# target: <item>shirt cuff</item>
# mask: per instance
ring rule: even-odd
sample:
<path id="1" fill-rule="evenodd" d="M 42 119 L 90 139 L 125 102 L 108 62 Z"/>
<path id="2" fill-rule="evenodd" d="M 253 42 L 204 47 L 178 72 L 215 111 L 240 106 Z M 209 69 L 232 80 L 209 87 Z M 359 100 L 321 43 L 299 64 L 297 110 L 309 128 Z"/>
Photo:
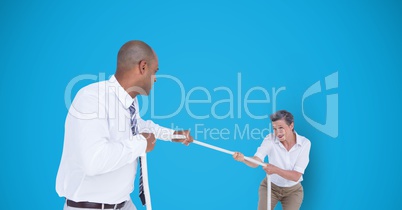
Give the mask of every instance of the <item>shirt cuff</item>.
<path id="1" fill-rule="evenodd" d="M 302 174 L 304 174 L 305 169 L 301 167 L 295 166 L 294 169 L 294 171 L 296 171 Z"/>
<path id="2" fill-rule="evenodd" d="M 146 154 L 147 142 L 147 141 L 143 135 L 139 134 L 132 136 L 132 138 L 126 140 L 125 143 L 128 149 L 132 151 L 134 155 L 134 159 L 138 157 L 138 156 L 142 156 Z"/>
<path id="3" fill-rule="evenodd" d="M 260 158 L 261 161 L 264 162 L 265 155 L 258 153 L 256 153 L 253 155 L 259 158 Z"/>
<path id="4" fill-rule="evenodd" d="M 154 134 L 157 139 L 159 139 L 167 141 L 172 141 L 173 133 L 174 135 L 175 130 L 170 129 L 168 128 L 160 127 L 160 129 L 158 129 L 158 131 Z"/>

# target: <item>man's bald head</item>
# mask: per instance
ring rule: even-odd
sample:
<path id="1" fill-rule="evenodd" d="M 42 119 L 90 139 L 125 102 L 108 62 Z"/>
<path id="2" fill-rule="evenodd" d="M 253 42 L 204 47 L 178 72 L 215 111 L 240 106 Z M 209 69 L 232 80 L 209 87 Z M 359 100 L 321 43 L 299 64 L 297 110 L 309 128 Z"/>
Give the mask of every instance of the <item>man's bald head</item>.
<path id="1" fill-rule="evenodd" d="M 138 65 L 140 61 L 144 60 L 145 61 L 149 64 L 153 62 L 155 60 L 156 56 L 154 52 L 150 46 L 144 42 L 136 40 L 132 41 L 130 41 L 124 44 L 120 49 L 118 53 L 117 62 L 117 72 L 122 71 L 126 71 L 130 70 L 136 66 L 134 65 Z"/>

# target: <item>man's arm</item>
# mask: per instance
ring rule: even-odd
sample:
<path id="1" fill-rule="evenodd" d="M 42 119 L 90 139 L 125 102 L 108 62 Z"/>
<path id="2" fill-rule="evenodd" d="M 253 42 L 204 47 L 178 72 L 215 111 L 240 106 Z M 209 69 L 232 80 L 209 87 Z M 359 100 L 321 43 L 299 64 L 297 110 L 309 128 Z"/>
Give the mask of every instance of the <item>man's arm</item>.
<path id="1" fill-rule="evenodd" d="M 191 135 L 189 130 L 178 130 L 176 131 L 159 125 L 150 120 L 144 120 L 140 117 L 138 117 L 137 119 L 138 125 L 139 123 L 140 132 L 154 133 L 157 139 L 161 139 L 167 141 L 179 142 L 185 144 L 186 146 L 193 142 L 193 138 Z M 172 139 L 173 134 L 174 135 L 181 135 L 185 136 L 185 139 Z"/>
<path id="2" fill-rule="evenodd" d="M 185 136 L 185 139 L 172 139 L 173 142 L 180 142 L 186 145 L 187 146 L 191 143 L 193 142 L 193 138 L 190 134 L 190 131 L 188 130 L 179 130 L 181 131 L 176 131 L 175 130 L 174 135 L 181 135 Z"/>
<path id="3" fill-rule="evenodd" d="M 124 139 L 117 141 L 110 139 L 110 133 L 107 118 L 96 117 L 92 119 L 85 119 L 85 117 L 79 115 L 85 115 L 85 113 L 99 113 L 98 110 L 105 109 L 104 105 L 99 103 L 99 101 L 96 95 L 87 93 L 83 94 L 78 94 L 72 105 L 73 109 L 78 109 L 79 113 L 75 113 L 74 116 L 69 112 L 66 122 L 66 140 L 72 148 L 71 149 L 76 151 L 82 161 L 80 163 L 85 173 L 90 176 L 106 173 L 117 169 L 127 164 L 132 163 L 135 159 L 146 151 L 150 149 L 148 145 L 147 140 L 144 136 L 140 134 L 135 136 L 131 139 L 128 135 L 126 140 Z"/>

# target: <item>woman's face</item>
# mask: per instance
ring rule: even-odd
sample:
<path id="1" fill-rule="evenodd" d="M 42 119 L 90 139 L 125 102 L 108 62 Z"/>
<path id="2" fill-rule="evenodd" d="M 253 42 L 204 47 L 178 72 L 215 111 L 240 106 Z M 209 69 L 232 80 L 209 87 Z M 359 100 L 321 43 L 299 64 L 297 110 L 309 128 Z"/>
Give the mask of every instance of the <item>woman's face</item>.
<path id="1" fill-rule="evenodd" d="M 289 125 L 286 124 L 285 120 L 281 119 L 274 122 L 272 122 L 272 124 L 275 136 L 281 141 L 284 141 L 290 137 L 292 137 L 291 136 L 293 132 L 293 127 L 294 127 L 293 123 Z"/>

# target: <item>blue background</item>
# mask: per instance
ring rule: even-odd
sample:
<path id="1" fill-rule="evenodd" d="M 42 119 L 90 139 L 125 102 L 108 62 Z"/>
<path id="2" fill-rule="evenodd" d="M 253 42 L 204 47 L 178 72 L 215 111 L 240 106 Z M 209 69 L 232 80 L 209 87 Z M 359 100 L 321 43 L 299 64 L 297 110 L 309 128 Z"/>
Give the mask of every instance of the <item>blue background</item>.
<path id="1" fill-rule="evenodd" d="M 312 140 L 310 163 L 304 175 L 305 198 L 301 209 L 399 209 L 401 143 L 400 130 L 401 110 L 399 72 L 402 66 L 402 17 L 400 1 L 315 0 L 295 1 L 286 0 L 216 1 L 159 1 L 146 1 L 4 1 L 0 3 L 1 48 L 0 67 L 2 137 L 0 143 L 1 172 L 0 183 L 2 208 L 25 209 L 62 209 L 64 200 L 55 193 L 55 179 L 62 151 L 65 118 L 67 111 L 64 96 L 67 84 L 75 77 L 83 74 L 98 75 L 102 73 L 109 75 L 114 74 L 117 51 L 128 40 L 137 39 L 145 41 L 153 47 L 159 56 L 160 73 L 175 76 L 182 82 L 187 94 L 193 87 L 203 87 L 211 92 L 211 103 L 192 105 L 191 112 L 201 115 L 211 114 L 212 104 L 227 97 L 224 92 L 213 92 L 214 88 L 224 86 L 236 92 L 237 78 L 241 72 L 243 96 L 250 88 L 260 86 L 272 93 L 271 88 L 287 87 L 277 96 L 276 109 L 287 109 L 295 114 L 296 131 Z M 265 173 L 260 169 L 253 169 L 232 160 L 230 156 L 195 145 L 186 146 L 160 141 L 154 151 L 149 154 L 150 184 L 154 209 L 212 209 L 256 209 L 258 186 Z M 326 121 L 325 94 L 339 94 L 339 136 L 333 138 L 319 131 L 309 124 L 302 115 L 301 100 L 306 88 L 335 72 L 339 73 L 338 88 L 322 92 L 304 103 L 307 116 L 321 123 Z M 184 107 L 178 115 L 168 119 L 153 119 L 159 124 L 170 127 L 172 123 L 181 127 L 194 129 L 195 124 L 203 124 L 209 128 L 227 128 L 233 132 L 235 124 L 261 129 L 269 126 L 269 119 L 256 120 L 246 115 L 244 108 L 238 106 L 235 93 L 234 118 L 197 120 L 192 118 Z M 155 108 L 157 114 L 172 113 L 178 106 L 180 97 L 177 85 L 168 79 L 160 79 L 154 86 Z M 215 140 L 198 136 L 198 140 L 233 150 L 241 151 L 252 156 L 262 140 L 233 139 Z M 274 108 L 272 103 L 250 105 L 250 112 L 257 114 L 270 114 Z M 83 86 L 95 81 L 85 80 L 73 87 L 73 95 Z M 201 92 L 194 92 L 190 99 L 206 99 L 206 95 Z M 225 115 L 229 106 L 221 104 L 216 111 Z M 146 209 L 139 205 L 136 191 L 131 195 L 138 209 Z M 261 92 L 256 91 L 249 98 L 265 99 Z M 148 119 L 151 115 L 149 111 L 142 117 Z M 236 112 L 241 109 L 241 118 Z"/>

